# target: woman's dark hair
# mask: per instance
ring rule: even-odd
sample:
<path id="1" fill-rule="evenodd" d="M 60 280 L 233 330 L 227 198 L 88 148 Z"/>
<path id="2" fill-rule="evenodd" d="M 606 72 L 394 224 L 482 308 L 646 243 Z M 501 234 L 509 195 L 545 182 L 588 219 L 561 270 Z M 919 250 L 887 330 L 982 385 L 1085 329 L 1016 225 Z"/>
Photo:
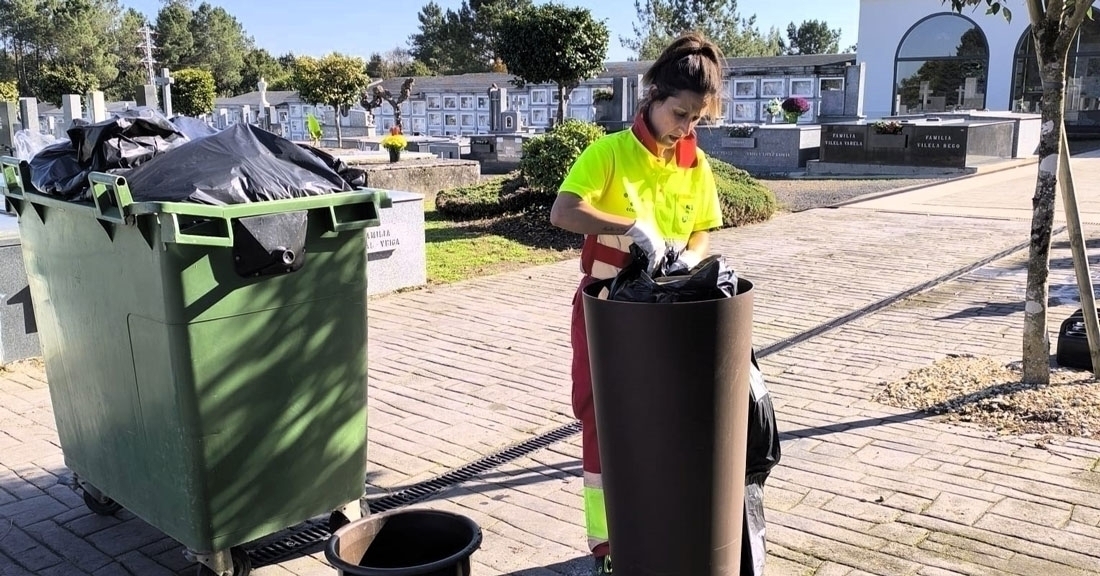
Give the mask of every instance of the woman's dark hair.
<path id="1" fill-rule="evenodd" d="M 641 105 L 662 101 L 684 89 L 703 96 L 706 104 L 703 114 L 710 117 L 717 117 L 721 110 L 719 95 L 723 87 L 723 55 L 719 47 L 697 32 L 688 32 L 675 39 L 662 53 L 643 76 L 643 83 L 651 88 Z"/>

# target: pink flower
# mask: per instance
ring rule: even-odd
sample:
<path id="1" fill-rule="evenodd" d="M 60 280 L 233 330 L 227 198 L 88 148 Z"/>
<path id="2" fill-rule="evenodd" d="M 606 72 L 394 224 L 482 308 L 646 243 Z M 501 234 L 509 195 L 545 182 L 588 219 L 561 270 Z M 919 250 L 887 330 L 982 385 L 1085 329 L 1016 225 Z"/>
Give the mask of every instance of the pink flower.
<path id="1" fill-rule="evenodd" d="M 796 113 L 800 115 L 805 113 L 810 110 L 810 104 L 806 99 L 799 97 L 791 97 L 784 100 L 781 106 L 784 111 L 790 113 Z"/>

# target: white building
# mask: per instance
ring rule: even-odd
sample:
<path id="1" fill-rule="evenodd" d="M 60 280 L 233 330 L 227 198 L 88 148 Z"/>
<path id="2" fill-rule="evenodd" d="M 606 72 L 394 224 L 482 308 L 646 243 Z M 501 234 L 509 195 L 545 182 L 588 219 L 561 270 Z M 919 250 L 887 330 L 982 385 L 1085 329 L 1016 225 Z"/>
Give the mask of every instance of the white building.
<path id="1" fill-rule="evenodd" d="M 1001 15 L 987 15 L 985 4 L 956 13 L 940 0 L 860 0 L 860 9 L 857 61 L 866 67 L 864 86 L 864 112 L 871 119 L 896 114 L 982 109 L 1038 112 L 1041 84 L 1030 37 L 1028 15 L 1023 3 L 1008 3 L 1014 9 L 1011 23 Z M 1071 49 L 1067 73 L 1066 124 L 1070 132 L 1100 132 L 1100 23 L 1087 20 Z"/>
<path id="2" fill-rule="evenodd" d="M 469 136 L 490 133 L 490 111 L 488 90 L 492 84 L 507 90 L 507 110 L 518 112 L 520 125 L 536 131 L 548 128 L 557 114 L 559 95 L 555 85 L 543 84 L 516 88 L 511 82 L 515 76 L 499 73 L 475 73 L 449 76 L 415 77 L 410 98 L 401 104 L 402 122 L 405 133 L 438 136 Z M 742 58 L 728 58 L 725 63 L 725 93 L 722 99 L 722 123 L 761 122 L 767 119 L 766 106 L 772 98 L 802 97 L 810 103 L 811 111 L 800 118 L 800 123 L 813 123 L 821 111 L 824 93 L 830 91 L 843 91 L 847 88 L 846 75 L 856 57 L 851 54 L 829 54 Z M 610 120 L 599 113 L 601 94 L 610 95 L 622 81 L 636 90 L 652 61 L 607 62 L 601 74 L 582 83 L 570 93 L 565 111 L 566 117 L 590 121 Z M 374 111 L 380 133 L 385 133 L 395 122 L 392 108 L 388 103 Z M 382 86 L 397 96 L 404 78 L 382 80 Z"/>

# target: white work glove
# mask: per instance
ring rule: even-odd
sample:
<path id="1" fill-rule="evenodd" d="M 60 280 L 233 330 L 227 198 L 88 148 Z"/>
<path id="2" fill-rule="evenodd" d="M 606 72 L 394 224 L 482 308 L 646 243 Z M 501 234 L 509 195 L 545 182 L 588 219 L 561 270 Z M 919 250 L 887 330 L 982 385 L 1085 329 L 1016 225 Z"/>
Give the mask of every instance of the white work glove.
<path id="1" fill-rule="evenodd" d="M 666 273 L 670 275 L 681 273 L 685 273 L 691 270 L 701 262 L 702 258 L 695 252 L 685 249 L 679 253 L 675 260 L 667 266 Z"/>
<path id="2" fill-rule="evenodd" d="M 630 236 L 636 245 L 646 254 L 648 261 L 647 272 L 651 275 L 657 270 L 664 258 L 666 248 L 665 243 L 658 230 L 650 224 L 638 220 L 626 231 L 626 235 Z"/>

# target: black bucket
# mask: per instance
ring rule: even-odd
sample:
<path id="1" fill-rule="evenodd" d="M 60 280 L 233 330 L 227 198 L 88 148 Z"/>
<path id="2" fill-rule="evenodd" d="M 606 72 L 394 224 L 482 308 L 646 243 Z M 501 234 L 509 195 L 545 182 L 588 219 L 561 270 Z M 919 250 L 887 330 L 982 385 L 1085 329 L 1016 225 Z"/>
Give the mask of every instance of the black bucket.
<path id="1" fill-rule="evenodd" d="M 435 510 L 408 510 L 397 512 L 370 516 L 351 523 L 337 530 L 328 541 L 325 552 L 327 560 L 338 570 L 338 575 L 361 576 L 467 576 L 471 574 L 470 557 L 481 546 L 482 534 L 480 527 L 466 516 Z"/>

